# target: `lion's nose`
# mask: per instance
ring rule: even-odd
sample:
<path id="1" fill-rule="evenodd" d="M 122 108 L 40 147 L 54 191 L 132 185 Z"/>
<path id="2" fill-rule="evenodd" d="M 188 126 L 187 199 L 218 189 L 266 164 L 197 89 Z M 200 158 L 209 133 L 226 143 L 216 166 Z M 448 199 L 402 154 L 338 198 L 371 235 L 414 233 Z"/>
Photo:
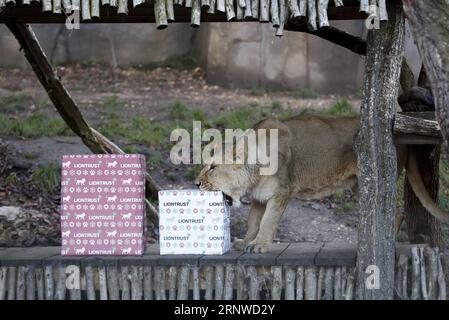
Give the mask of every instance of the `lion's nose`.
<path id="1" fill-rule="evenodd" d="M 201 183 L 202 182 L 196 181 L 195 183 L 197 187 L 200 187 Z"/>

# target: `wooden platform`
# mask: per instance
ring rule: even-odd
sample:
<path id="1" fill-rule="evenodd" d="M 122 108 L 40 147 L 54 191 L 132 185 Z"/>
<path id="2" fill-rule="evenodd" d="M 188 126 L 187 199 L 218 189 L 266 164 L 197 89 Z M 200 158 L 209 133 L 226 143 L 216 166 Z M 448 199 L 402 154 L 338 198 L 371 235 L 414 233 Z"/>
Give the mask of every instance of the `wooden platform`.
<path id="1" fill-rule="evenodd" d="M 148 299 L 283 299 L 296 300 L 309 299 L 354 299 L 356 246 L 330 243 L 281 243 L 273 245 L 273 249 L 270 253 L 262 254 L 244 253 L 239 251 L 232 251 L 224 255 L 159 255 L 158 245 L 149 246 L 143 256 L 116 257 L 112 256 L 72 257 L 60 256 L 60 247 L 0 248 L 0 300 L 69 299 L 135 300 Z M 397 297 L 402 299 L 409 298 L 418 299 L 427 297 L 434 299 L 446 299 L 446 283 L 444 279 L 443 260 L 438 251 L 424 246 L 397 245 Z M 424 270 L 428 277 L 422 282 L 420 274 Z M 425 289 L 421 284 L 426 283 Z"/>

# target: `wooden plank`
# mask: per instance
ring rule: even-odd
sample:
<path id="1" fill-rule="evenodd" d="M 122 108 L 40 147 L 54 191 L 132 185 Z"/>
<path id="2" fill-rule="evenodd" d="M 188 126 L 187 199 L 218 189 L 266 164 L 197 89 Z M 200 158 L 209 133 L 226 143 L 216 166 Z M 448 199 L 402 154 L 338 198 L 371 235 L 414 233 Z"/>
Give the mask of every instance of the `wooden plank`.
<path id="1" fill-rule="evenodd" d="M 7 248 L 0 252 L 0 266 L 14 266 L 27 265 L 42 266 L 42 260 L 58 255 L 60 252 L 60 247 L 33 247 L 19 248 L 13 247 L 15 248 Z"/>
<path id="2" fill-rule="evenodd" d="M 16 277 L 17 267 L 16 267 L 10 266 L 12 267 L 8 267 L 8 300 L 15 300 L 16 296 Z"/>
<path id="3" fill-rule="evenodd" d="M 277 257 L 276 262 L 277 265 L 290 266 L 312 266 L 315 264 L 315 260 L 320 250 L 325 244 L 320 242 L 318 243 L 293 243 Z"/>
<path id="4" fill-rule="evenodd" d="M 239 257 L 240 257 L 245 253 L 242 251 L 237 251 L 233 250 L 221 255 L 206 255 L 202 256 L 199 260 L 199 266 L 208 265 L 212 265 L 231 264 L 236 264 Z"/>
<path id="5" fill-rule="evenodd" d="M 436 137 L 441 137 L 441 133 L 439 125 L 436 120 L 429 120 L 428 112 L 423 114 L 425 115 L 420 116 L 420 113 L 397 113 L 395 117 L 394 124 L 394 134 L 411 134 L 427 136 Z"/>
<path id="6" fill-rule="evenodd" d="M 273 244 L 269 252 L 265 253 L 245 253 L 237 258 L 237 264 L 245 265 L 250 266 L 268 266 L 277 265 L 277 259 L 288 247 L 290 243 L 281 243 L 277 244 Z"/>
<path id="7" fill-rule="evenodd" d="M 36 268 L 35 272 L 36 286 L 37 299 L 40 300 L 45 300 L 45 296 L 44 291 L 45 291 L 44 280 L 44 273 L 43 268 Z"/>
<path id="8" fill-rule="evenodd" d="M 315 260 L 315 265 L 320 266 L 355 266 L 356 261 L 356 257 L 357 247 L 355 244 L 337 243 L 326 243 L 322 249 L 318 253 Z"/>
<path id="9" fill-rule="evenodd" d="M 8 269 L 5 265 L 4 267 L 0 267 L 0 301 L 5 300 L 6 292 L 6 285 L 7 273 Z"/>

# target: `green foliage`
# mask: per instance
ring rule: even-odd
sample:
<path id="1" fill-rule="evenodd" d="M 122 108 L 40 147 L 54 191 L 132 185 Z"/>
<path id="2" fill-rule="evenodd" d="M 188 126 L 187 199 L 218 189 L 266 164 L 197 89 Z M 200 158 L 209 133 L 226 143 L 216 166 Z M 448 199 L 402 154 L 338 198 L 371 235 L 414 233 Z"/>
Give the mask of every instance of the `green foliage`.
<path id="1" fill-rule="evenodd" d="M 0 112 L 3 113 L 16 113 L 24 111 L 32 104 L 32 99 L 29 95 L 22 93 L 18 93 L 20 94 L 15 94 L 4 97 L 0 100 Z"/>
<path id="2" fill-rule="evenodd" d="M 349 102 L 345 99 L 340 99 L 342 100 L 337 101 L 331 108 L 325 111 L 326 114 L 333 116 L 343 116 L 341 117 L 348 116 L 354 116 L 359 114 Z"/>
<path id="3" fill-rule="evenodd" d="M 319 95 L 318 94 L 314 89 L 305 87 L 293 92 L 293 96 L 297 99 L 314 99 L 318 98 Z"/>
<path id="4" fill-rule="evenodd" d="M 61 178 L 60 174 L 61 168 L 57 165 L 52 163 L 48 165 L 36 167 L 33 171 L 32 178 L 32 182 L 36 187 L 42 191 L 50 194 L 58 191 L 60 184 Z"/>
<path id="5" fill-rule="evenodd" d="M 28 138 L 33 138 L 45 136 L 70 135 L 72 134 L 71 130 L 66 125 L 62 119 L 54 119 L 41 112 L 37 112 L 27 116 L 18 118 L 16 117 L 7 117 L 0 114 L 0 134 L 11 136 L 16 136 Z"/>
<path id="6" fill-rule="evenodd" d="M 109 96 L 102 102 L 103 108 L 108 109 L 115 111 L 116 111 L 120 108 L 119 107 L 124 105 L 124 103 L 120 101 L 117 95 L 113 95 Z"/>

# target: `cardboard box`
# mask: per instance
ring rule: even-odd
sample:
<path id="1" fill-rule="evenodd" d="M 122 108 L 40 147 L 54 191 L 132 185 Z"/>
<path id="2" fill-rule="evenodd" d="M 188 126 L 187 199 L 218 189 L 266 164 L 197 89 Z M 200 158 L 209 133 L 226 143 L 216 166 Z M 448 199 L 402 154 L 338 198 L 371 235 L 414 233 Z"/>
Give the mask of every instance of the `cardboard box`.
<path id="1" fill-rule="evenodd" d="M 160 242 L 160 252 L 162 255 L 169 254 L 223 254 L 229 251 L 231 245 L 230 232 L 230 211 L 224 199 L 224 195 L 220 192 L 205 192 L 197 190 L 167 190 L 159 192 L 159 220 Z"/>
<path id="2" fill-rule="evenodd" d="M 66 155 L 62 157 L 61 220 L 62 244 L 61 254 L 70 256 L 75 255 L 143 255 L 144 244 L 145 206 L 145 157 L 141 155 L 126 155 Z"/>

